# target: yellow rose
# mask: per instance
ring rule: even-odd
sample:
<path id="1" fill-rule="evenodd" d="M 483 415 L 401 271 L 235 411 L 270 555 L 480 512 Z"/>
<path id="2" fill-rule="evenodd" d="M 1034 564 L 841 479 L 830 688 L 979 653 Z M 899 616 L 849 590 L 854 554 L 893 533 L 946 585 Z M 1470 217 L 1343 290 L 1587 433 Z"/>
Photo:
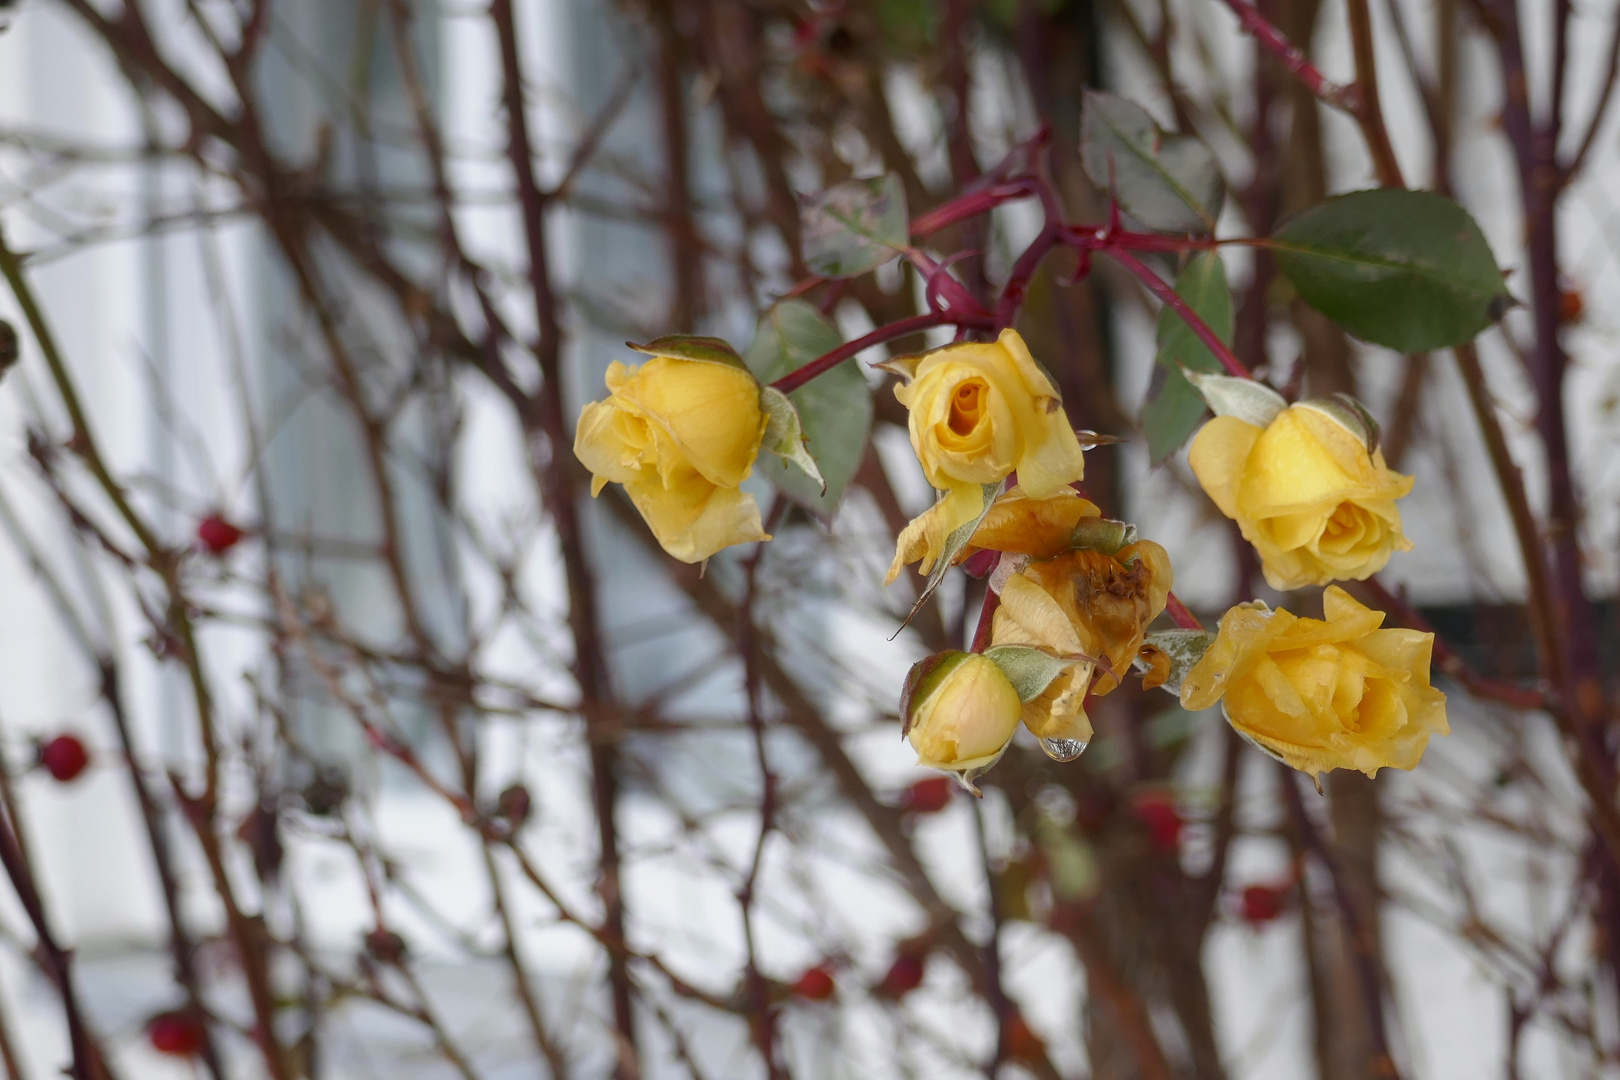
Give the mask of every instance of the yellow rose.
<path id="1" fill-rule="evenodd" d="M 1018 726 L 1021 708 L 1020 697 L 1001 667 L 981 654 L 946 652 L 925 659 L 913 668 L 903 693 L 904 733 L 918 754 L 918 765 L 959 772 L 988 767 L 999 758 Z"/>
<path id="2" fill-rule="evenodd" d="M 1408 770 L 1418 765 L 1431 734 L 1449 733 L 1444 695 L 1429 684 L 1433 635 L 1405 629 L 1380 629 L 1385 614 L 1365 607 L 1334 585 L 1323 596 L 1325 620 L 1302 618 L 1256 604 L 1238 605 L 1222 616 L 1216 641 L 1188 674 L 1181 689 L 1181 703 L 1189 710 L 1203 709 L 1223 699 L 1226 715 L 1233 728 L 1294 768 L 1312 775 L 1338 768 L 1355 768 L 1371 776 L 1384 766 Z"/>
<path id="3" fill-rule="evenodd" d="M 1061 658 L 1076 657 L 1075 662 L 1038 697 L 1024 704 L 1022 719 L 1036 737 L 1089 742 L 1093 730 L 1083 708 L 1086 693 L 1103 696 L 1116 687 L 1142 645 L 1147 627 L 1163 610 L 1174 578 L 1166 550 L 1152 541 L 1140 541 L 1123 547 L 1114 555 L 1091 549 L 1076 550 L 1029 566 L 1006 581 L 992 621 L 993 645 L 1026 645 L 1042 649 Z"/>
<path id="4" fill-rule="evenodd" d="M 1203 488 L 1226 516 L 1238 522 L 1242 533 L 1260 555 L 1267 582 L 1282 591 L 1339 580 L 1363 580 L 1385 566 L 1394 550 L 1408 550 L 1395 500 L 1410 492 L 1414 479 L 1388 469 L 1380 451 L 1369 452 L 1363 437 L 1314 404 L 1300 403 L 1285 409 L 1264 429 L 1231 416 L 1216 417 L 1203 426 L 1190 447 L 1189 462 Z"/>
<path id="5" fill-rule="evenodd" d="M 592 497 L 608 482 L 621 483 L 665 552 L 685 562 L 698 563 L 729 545 L 766 540 L 755 498 L 738 487 L 750 475 L 768 419 L 760 406 L 760 386 L 748 370 L 725 363 L 657 356 L 635 369 L 614 361 L 605 376 L 610 398 L 584 406 L 576 432 L 574 453 L 593 475 Z"/>
<path id="6" fill-rule="evenodd" d="M 1030 498 L 1021 485 L 999 497 L 974 532 L 970 541 L 954 558 L 958 564 L 982 548 L 1028 555 L 1034 558 L 1050 558 L 1068 550 L 1074 529 L 1082 519 L 1100 517 L 1100 510 L 1069 486 L 1043 498 Z M 891 585 L 906 564 L 921 559 L 920 571 L 926 576 L 942 554 L 948 533 L 944 502 L 939 502 L 908 524 L 897 539 L 895 556 L 884 582 Z"/>
<path id="7" fill-rule="evenodd" d="M 909 410 L 910 439 L 930 485 L 946 493 L 941 522 L 944 536 L 977 517 L 983 505 L 982 485 L 998 483 L 1016 469 L 1020 486 L 1033 499 L 1050 495 L 1083 476 L 1082 450 L 1063 410 L 1059 393 L 1016 332 L 1008 328 L 995 343 L 964 343 L 936 349 L 909 365 L 909 378 L 894 393 Z"/>

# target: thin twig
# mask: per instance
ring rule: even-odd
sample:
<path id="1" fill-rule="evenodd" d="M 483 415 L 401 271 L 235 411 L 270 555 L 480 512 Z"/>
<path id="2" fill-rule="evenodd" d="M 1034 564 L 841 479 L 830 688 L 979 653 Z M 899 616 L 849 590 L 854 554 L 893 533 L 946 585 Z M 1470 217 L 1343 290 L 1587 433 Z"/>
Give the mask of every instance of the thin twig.
<path id="1" fill-rule="evenodd" d="M 545 204 L 535 179 L 524 79 L 511 0 L 491 0 L 490 15 L 497 31 L 507 118 L 508 158 L 513 170 L 521 210 L 538 331 L 535 353 L 543 377 L 536 404 L 540 429 L 551 445 L 550 457 L 541 468 L 546 506 L 559 532 L 568 590 L 568 623 L 574 639 L 574 672 L 581 698 L 580 709 L 588 726 L 599 727 L 612 713 L 613 703 L 604 645 L 597 623 L 595 580 L 586 559 L 564 417 L 561 354 L 562 330 L 551 280 Z M 606 930 L 620 940 L 624 939 L 625 909 L 617 824 L 616 746 L 604 739 L 590 739 L 593 808 L 597 817 L 602 898 L 606 909 Z M 621 1051 L 615 1072 L 619 1080 L 634 1080 L 640 1074 L 630 976 L 623 954 L 609 953 L 609 979 L 615 1028 Z"/>
<path id="2" fill-rule="evenodd" d="M 1400 188 L 1405 186 L 1383 117 L 1377 82 L 1376 56 L 1368 0 L 1347 0 L 1347 11 L 1356 71 L 1356 98 L 1354 112 L 1368 146 L 1380 185 L 1387 188 Z"/>
<path id="3" fill-rule="evenodd" d="M 1230 375 L 1240 378 L 1252 378 L 1251 373 L 1214 331 L 1175 291 L 1170 285 L 1134 256 L 1118 247 L 1107 247 L 1102 249 L 1108 256 L 1129 270 L 1163 303 L 1177 314 L 1220 362 Z"/>
<path id="4" fill-rule="evenodd" d="M 777 778 L 771 769 L 767 744 L 762 678 L 759 667 L 759 637 L 754 612 L 759 568 L 768 547 L 764 543 L 757 545 L 744 564 L 743 598 L 738 608 L 738 647 L 743 660 L 748 721 L 760 777 L 759 830 L 745 878 L 738 892 L 738 896 L 746 953 L 745 987 L 749 1001 L 751 1026 L 769 1080 L 782 1080 L 787 1076 L 776 1047 L 776 1023 L 769 996 L 769 988 L 760 968 L 755 928 L 755 910 L 758 882 L 768 842 L 775 825 Z M 765 532 L 773 532 L 788 507 L 785 497 L 776 495 L 766 516 Z"/>
<path id="5" fill-rule="evenodd" d="M 1248 0 L 1223 0 L 1238 17 L 1243 29 L 1252 35 L 1259 44 L 1279 60 L 1318 99 L 1333 107 L 1353 114 L 1357 111 L 1358 97 L 1357 88 L 1338 85 L 1326 79 L 1301 50 L 1297 47 Z"/>
<path id="6" fill-rule="evenodd" d="M 1400 1073 L 1390 1052 L 1385 1026 L 1379 962 L 1375 954 L 1368 913 L 1360 911 L 1344 881 L 1342 872 L 1336 857 L 1319 835 L 1301 800 L 1295 771 L 1279 763 L 1279 775 L 1291 819 L 1305 846 L 1321 863 L 1330 878 L 1363 1002 L 1372 1046 L 1372 1066 L 1382 1080 L 1399 1080 Z"/>

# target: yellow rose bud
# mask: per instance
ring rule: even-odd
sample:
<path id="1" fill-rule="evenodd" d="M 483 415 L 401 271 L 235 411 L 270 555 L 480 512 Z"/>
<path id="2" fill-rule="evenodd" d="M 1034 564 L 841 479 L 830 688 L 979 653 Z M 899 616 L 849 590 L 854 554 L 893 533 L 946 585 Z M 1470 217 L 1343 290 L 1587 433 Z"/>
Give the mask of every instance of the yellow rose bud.
<path id="1" fill-rule="evenodd" d="M 931 486 L 946 492 L 941 523 L 945 536 L 977 517 L 982 507 L 982 485 L 997 483 L 1017 469 L 1019 484 L 1032 499 L 1051 495 L 1084 475 L 1081 446 L 1063 411 L 1058 390 L 1033 359 L 1021 337 L 1009 328 L 993 343 L 965 343 L 934 350 L 917 360 L 906 383 L 896 388 L 896 398 L 910 410 L 909 429 L 912 444 Z"/>
<path id="2" fill-rule="evenodd" d="M 1068 486 L 1042 498 L 1030 498 L 1021 485 L 999 497 L 954 561 L 960 563 L 982 548 L 1028 555 L 1034 558 L 1049 558 L 1068 550 L 1075 526 L 1085 517 L 1100 517 L 1100 510 Z M 926 576 L 942 555 L 947 535 L 944 502 L 938 503 L 908 524 L 897 539 L 895 557 L 884 582 L 891 585 L 906 564 L 921 560 L 920 571 Z"/>
<path id="3" fill-rule="evenodd" d="M 916 665 L 908 678 L 902 702 L 906 736 L 917 753 L 919 765 L 956 772 L 986 768 L 999 758 L 1018 726 L 1021 708 L 1019 695 L 1002 669 L 984 655 L 949 651 L 930 657 Z"/>
<path id="4" fill-rule="evenodd" d="M 1231 416 L 1216 417 L 1203 426 L 1191 445 L 1188 461 L 1203 488 L 1226 516 L 1236 521 L 1261 558 L 1266 581 L 1280 591 L 1339 580 L 1363 580 L 1384 567 L 1395 550 L 1408 550 L 1395 500 L 1410 492 L 1414 478 L 1389 470 L 1380 451 L 1369 452 L 1363 436 L 1323 409 L 1303 403 L 1286 408 L 1264 429 Z"/>
<path id="5" fill-rule="evenodd" d="M 609 482 L 621 483 L 665 552 L 685 562 L 698 563 L 729 545 L 766 540 L 755 498 L 738 487 L 750 474 L 768 421 L 759 404 L 760 386 L 748 370 L 725 363 L 657 356 L 635 369 L 614 361 L 605 376 L 610 398 L 584 406 L 576 432 L 574 453 L 593 475 L 593 498 Z"/>
<path id="6" fill-rule="evenodd" d="M 1188 674 L 1181 689 L 1181 703 L 1189 710 L 1203 709 L 1224 698 L 1226 717 L 1237 731 L 1294 768 L 1312 775 L 1338 768 L 1355 768 L 1371 776 L 1384 766 L 1408 770 L 1418 765 L 1431 734 L 1449 734 L 1444 695 L 1429 684 L 1433 635 L 1405 629 L 1380 629 L 1385 615 L 1360 604 L 1335 585 L 1323 595 L 1325 620 L 1302 618 L 1258 604 L 1238 605 L 1222 616 L 1216 641 Z"/>
<path id="7" fill-rule="evenodd" d="M 1029 566 L 1006 581 L 992 623 L 993 645 L 1029 645 L 1063 658 L 1076 658 L 1072 667 L 1052 683 L 1042 695 L 1023 705 L 1023 722 L 1038 738 L 1090 740 L 1093 731 L 1083 708 L 1086 693 L 1102 696 L 1113 690 L 1143 644 L 1146 628 L 1163 610 L 1174 578 L 1166 550 L 1152 541 L 1138 541 L 1111 555 L 1099 550 L 1077 550 Z"/>

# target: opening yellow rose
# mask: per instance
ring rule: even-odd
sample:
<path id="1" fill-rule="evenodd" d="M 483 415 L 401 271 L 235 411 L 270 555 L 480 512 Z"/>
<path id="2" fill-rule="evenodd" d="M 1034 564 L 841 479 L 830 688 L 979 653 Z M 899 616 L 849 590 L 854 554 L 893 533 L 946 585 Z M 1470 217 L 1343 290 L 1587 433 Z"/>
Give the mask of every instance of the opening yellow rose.
<path id="1" fill-rule="evenodd" d="M 1063 411 L 1058 390 L 1033 359 L 1021 337 L 1009 328 L 993 343 L 965 343 L 934 350 L 909 365 L 909 380 L 896 388 L 896 396 L 909 410 L 910 439 L 930 485 L 946 493 L 940 523 L 946 535 L 977 517 L 982 507 L 982 485 L 997 483 L 1017 469 L 1020 487 L 1033 499 L 1050 495 L 1083 476 L 1082 449 Z"/>
<path id="2" fill-rule="evenodd" d="M 1034 558 L 1050 558 L 1068 550 L 1075 527 L 1083 518 L 1100 517 L 1100 510 L 1069 486 L 1042 498 L 1031 498 L 1020 485 L 999 497 L 975 530 L 970 540 L 954 558 L 958 564 L 983 548 L 1028 555 Z M 892 584 L 906 564 L 921 560 L 920 571 L 926 576 L 942 555 L 947 537 L 945 503 L 940 502 L 909 523 L 897 539 L 895 556 L 883 584 Z"/>
<path id="3" fill-rule="evenodd" d="M 768 421 L 759 403 L 760 387 L 748 370 L 722 362 L 681 359 L 659 356 L 635 369 L 614 361 L 606 375 L 610 398 L 584 406 L 576 432 L 574 453 L 593 475 L 593 498 L 609 482 L 621 483 L 664 550 L 683 562 L 696 563 L 731 545 L 766 539 L 755 498 L 738 487 L 750 475 Z"/>
<path id="4" fill-rule="evenodd" d="M 1270 611 L 1262 604 L 1238 605 L 1222 616 L 1217 639 L 1184 680 L 1180 700 L 1188 710 L 1203 709 L 1223 699 L 1227 719 L 1235 729 L 1295 769 L 1311 774 L 1351 767 L 1372 776 L 1383 766 L 1409 770 L 1418 765 L 1431 735 L 1449 733 L 1444 696 L 1429 683 L 1433 635 L 1405 629 L 1381 629 L 1384 613 L 1364 607 L 1335 585 L 1324 592 L 1324 620 L 1297 617 L 1286 611 Z"/>
<path id="5" fill-rule="evenodd" d="M 1019 722 L 1021 705 L 1017 691 L 1001 668 L 981 654 L 947 652 L 920 661 L 908 679 L 902 703 L 906 736 L 918 754 L 918 765 L 959 772 L 988 767 L 998 759 L 1013 736 Z"/>
<path id="6" fill-rule="evenodd" d="M 1216 417 L 1203 426 L 1190 447 L 1189 462 L 1202 487 L 1226 516 L 1236 521 L 1261 558 L 1264 575 L 1271 586 L 1282 591 L 1339 580 L 1363 580 L 1384 567 L 1395 550 L 1410 550 L 1395 501 L 1410 492 L 1414 478 L 1389 470 L 1380 451 L 1369 452 L 1362 436 L 1322 409 L 1303 403 L 1286 408 L 1264 429 L 1231 416 Z"/>
<path id="7" fill-rule="evenodd" d="M 1112 555 L 1098 550 L 1078 550 L 1031 565 L 1005 582 L 992 625 L 993 645 L 1029 645 L 1061 657 L 1081 657 L 1038 697 L 1023 705 L 1022 720 L 1036 737 L 1090 741 L 1093 729 L 1083 707 L 1087 692 L 1101 696 L 1113 690 L 1141 648 L 1148 625 L 1163 611 L 1174 580 L 1166 550 L 1152 541 L 1138 541 Z"/>

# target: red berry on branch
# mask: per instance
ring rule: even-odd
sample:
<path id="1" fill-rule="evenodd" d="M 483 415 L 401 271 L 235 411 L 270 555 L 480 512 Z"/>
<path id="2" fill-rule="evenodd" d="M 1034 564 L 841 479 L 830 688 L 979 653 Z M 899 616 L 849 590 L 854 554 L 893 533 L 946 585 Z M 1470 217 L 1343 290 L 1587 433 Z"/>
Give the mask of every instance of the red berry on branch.
<path id="1" fill-rule="evenodd" d="M 209 553 L 216 556 L 222 555 L 235 546 L 245 535 L 243 530 L 232 524 L 219 514 L 215 513 L 205 517 L 198 523 L 196 534 L 199 544 Z"/>
<path id="2" fill-rule="evenodd" d="M 925 778 L 914 782 L 905 792 L 901 800 L 901 808 L 912 813 L 931 814 L 943 810 L 952 800 L 955 783 L 950 777 L 938 776 Z"/>
<path id="3" fill-rule="evenodd" d="M 1138 820 L 1146 827 L 1153 845 L 1162 852 L 1169 853 L 1177 851 L 1184 822 L 1170 793 L 1162 791 L 1149 791 L 1138 795 L 1133 804 L 1133 811 Z"/>
<path id="4" fill-rule="evenodd" d="M 521 784 L 513 784 L 502 790 L 497 799 L 497 813 L 506 819 L 513 831 L 521 829 L 528 819 L 532 809 L 532 798 L 527 788 Z"/>
<path id="5" fill-rule="evenodd" d="M 387 965 L 399 965 L 407 953 L 406 941 L 398 934 L 385 928 L 376 928 L 367 933 L 364 942 L 367 955 L 378 962 Z"/>
<path id="6" fill-rule="evenodd" d="M 880 997 L 899 998 L 914 990 L 921 984 L 924 975 L 926 956 L 909 953 L 902 953 L 895 958 L 890 968 L 874 991 Z"/>
<path id="7" fill-rule="evenodd" d="M 78 778 L 89 764 L 89 753 L 82 741 L 75 735 L 66 734 L 55 737 L 39 747 L 39 763 L 57 782 L 66 783 Z"/>
<path id="8" fill-rule="evenodd" d="M 1584 296 L 1578 288 L 1570 287 L 1561 288 L 1558 295 L 1558 319 L 1561 324 L 1576 324 L 1582 320 L 1584 312 Z"/>
<path id="9" fill-rule="evenodd" d="M 146 1028 L 149 1041 L 154 1050 L 162 1054 L 179 1057 L 195 1057 L 200 1055 L 206 1043 L 206 1032 L 201 1022 L 192 1013 L 177 1011 L 159 1013 L 148 1020 Z"/>
<path id="10" fill-rule="evenodd" d="M 1241 916 L 1249 924 L 1258 926 L 1274 920 L 1282 914 L 1286 906 L 1290 889 L 1288 884 L 1280 885 L 1251 885 L 1245 888 L 1241 895 Z"/>
<path id="11" fill-rule="evenodd" d="M 810 1001 L 824 1001 L 830 999 L 835 993 L 836 985 L 832 975 L 824 965 L 807 969 L 792 986 L 791 991 L 795 997 Z"/>

